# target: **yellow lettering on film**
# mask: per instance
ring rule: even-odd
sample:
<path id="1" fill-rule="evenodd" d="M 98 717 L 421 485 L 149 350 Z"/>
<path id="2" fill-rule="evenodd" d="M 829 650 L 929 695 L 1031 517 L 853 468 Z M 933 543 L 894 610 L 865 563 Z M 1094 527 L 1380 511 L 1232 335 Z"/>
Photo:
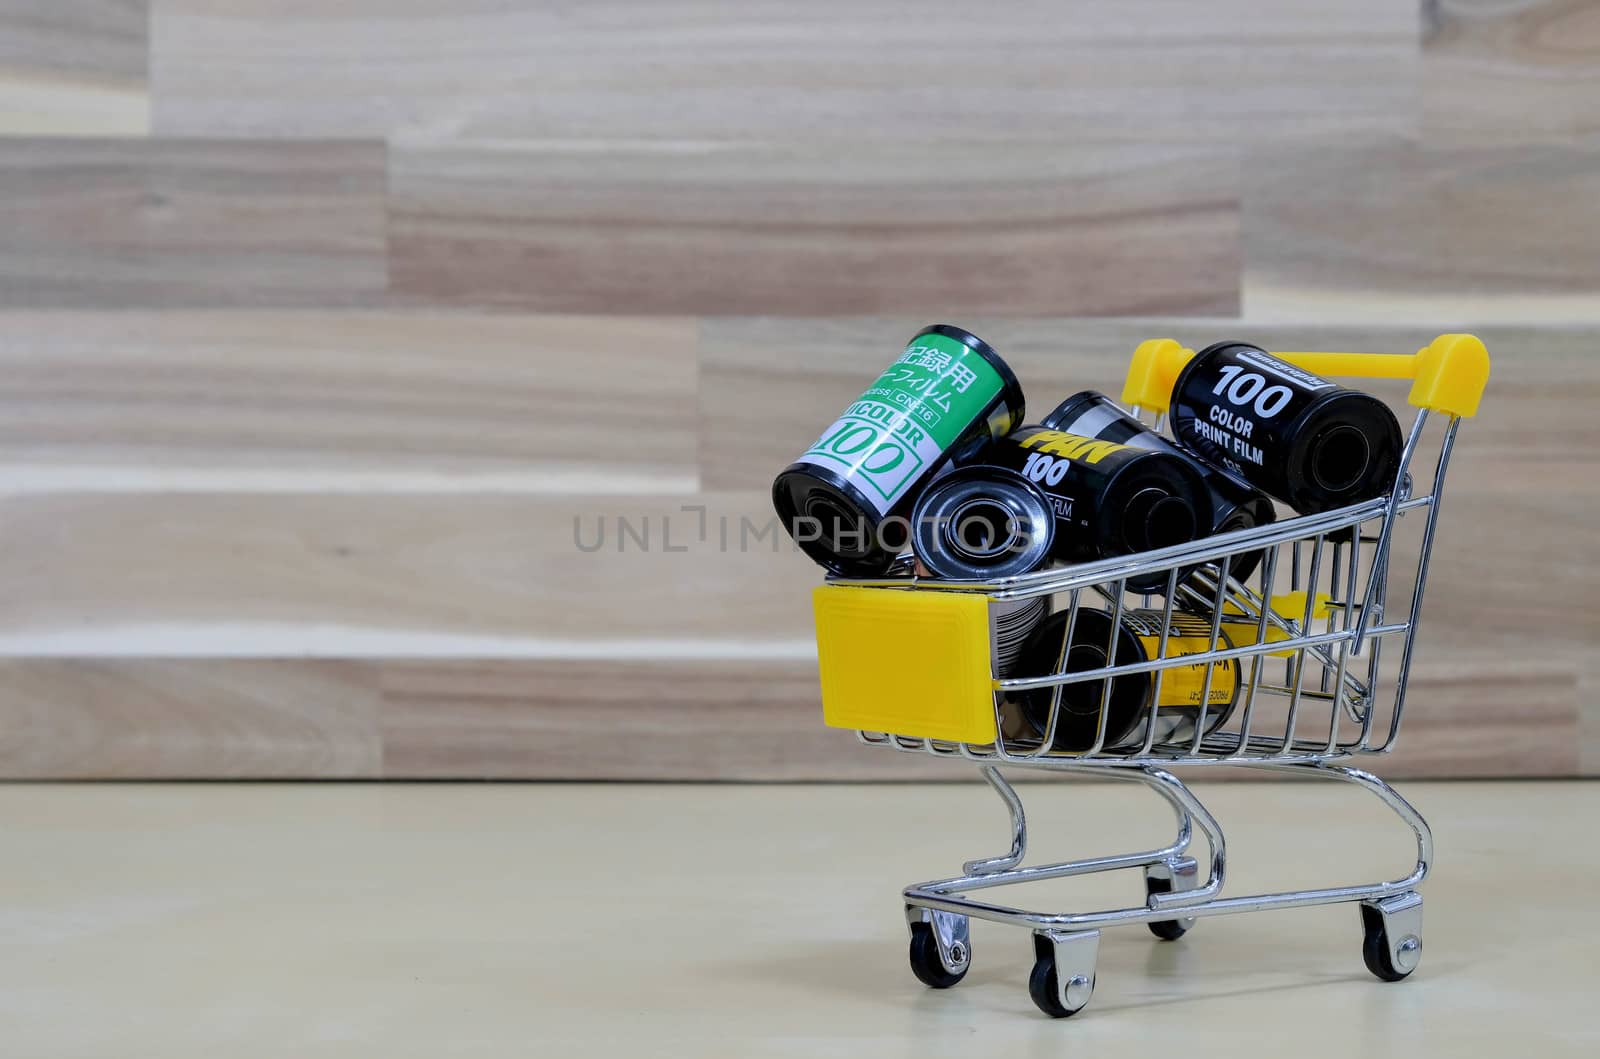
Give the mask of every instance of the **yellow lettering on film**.
<path id="1" fill-rule="evenodd" d="M 1036 430 L 1019 440 L 1023 447 L 1089 464 L 1097 463 L 1109 454 L 1129 447 L 1113 442 L 1088 438 L 1060 431 Z"/>

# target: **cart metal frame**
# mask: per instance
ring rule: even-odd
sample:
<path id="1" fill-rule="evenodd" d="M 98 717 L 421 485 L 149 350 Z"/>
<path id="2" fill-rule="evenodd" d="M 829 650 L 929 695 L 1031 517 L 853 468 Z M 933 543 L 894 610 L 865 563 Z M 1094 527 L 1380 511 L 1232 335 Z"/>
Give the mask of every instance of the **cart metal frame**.
<path id="1" fill-rule="evenodd" d="M 864 744 L 975 762 L 1010 814 L 1011 844 L 1004 855 L 967 861 L 959 875 L 910 885 L 903 890 L 913 972 L 936 989 L 955 985 L 971 966 L 971 918 L 1028 927 L 1033 933 L 1035 961 L 1028 988 L 1038 1007 L 1055 1018 L 1075 1014 L 1092 996 L 1101 929 L 1144 922 L 1159 939 L 1175 940 L 1202 918 L 1261 910 L 1349 902 L 1361 908 L 1366 966 L 1381 979 L 1398 982 L 1418 967 L 1422 943 L 1422 884 L 1433 861 L 1432 835 L 1422 815 L 1384 780 L 1345 761 L 1392 750 L 1398 735 L 1446 471 L 1461 417 L 1474 414 L 1488 371 L 1487 351 L 1472 336 L 1444 336 L 1412 358 L 1362 354 L 1278 354 L 1326 374 L 1415 378 L 1411 403 L 1419 405 L 1388 495 L 1356 505 L 1137 555 L 981 583 L 898 576 L 869 579 L 829 578 L 830 585 L 882 592 L 977 594 L 994 606 L 1046 595 L 1069 615 L 1054 671 L 1002 674 L 991 627 L 992 725 L 983 717 L 987 738 L 957 739 L 856 728 Z M 1372 794 L 1411 828 L 1417 857 L 1408 872 L 1383 882 L 1225 896 L 1226 842 L 1220 823 L 1172 768 L 1231 766 L 1344 781 Z M 1002 766 L 1133 780 L 1166 800 L 1177 818 L 1177 835 L 1166 845 L 1136 852 L 1024 866 L 1029 840 L 1022 798 L 1001 772 Z M 1143 904 L 1088 912 L 1036 912 L 973 895 L 998 887 L 1121 869 L 1143 870 Z M 1114 629 L 1134 606 L 1161 613 L 1156 657 L 1117 665 L 1115 631 L 1102 668 L 1068 672 L 1065 652 L 1080 608 L 1107 608 Z M 1161 430 L 1170 380 L 1189 351 L 1162 339 L 1139 348 L 1123 399 Z M 1164 743 L 1157 739 L 1162 676 L 1177 666 L 1206 666 L 1191 737 Z M 1088 749 L 1061 750 L 1055 743 L 1064 686 L 1101 681 L 1097 736 Z M 1106 731 L 1113 680 L 1124 675 L 1148 676 L 1152 686 L 1140 741 Z M 1210 617 L 1212 651 L 1169 655 L 1167 630 L 1177 610 Z M 1239 696 L 1219 725 L 1208 714 L 1217 664 L 1232 663 L 1241 678 Z M 1012 696 L 1052 688 L 1045 731 L 1018 730 Z M 1411 472 L 1433 413 L 1443 413 L 1444 426 L 1425 489 L 1419 489 Z M 1388 611 L 1392 572 L 1401 567 L 1415 571 L 1408 598 L 1393 616 Z M 1129 579 L 1165 573 L 1164 592 L 1140 595 L 1128 590 Z M 1401 548 L 1395 531 L 1413 513 L 1422 523 L 1414 548 Z M 1230 576 L 1247 555 L 1260 552 L 1257 569 L 1243 580 Z M 1207 842 L 1206 872 L 1189 850 L 1196 830 Z M 1285 613 L 1273 591 L 1287 582 L 1297 612 Z M 1398 663 L 1385 670 L 1385 644 L 1398 647 Z"/>

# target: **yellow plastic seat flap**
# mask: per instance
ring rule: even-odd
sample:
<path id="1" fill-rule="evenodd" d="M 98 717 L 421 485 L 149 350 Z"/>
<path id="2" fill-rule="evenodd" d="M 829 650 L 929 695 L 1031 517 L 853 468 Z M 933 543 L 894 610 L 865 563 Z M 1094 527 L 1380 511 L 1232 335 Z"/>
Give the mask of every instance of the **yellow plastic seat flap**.
<path id="1" fill-rule="evenodd" d="M 972 593 L 903 590 L 824 585 L 814 591 L 813 598 L 824 720 L 828 726 L 958 742 L 993 743 L 996 737 L 991 670 L 991 636 L 988 598 Z"/>

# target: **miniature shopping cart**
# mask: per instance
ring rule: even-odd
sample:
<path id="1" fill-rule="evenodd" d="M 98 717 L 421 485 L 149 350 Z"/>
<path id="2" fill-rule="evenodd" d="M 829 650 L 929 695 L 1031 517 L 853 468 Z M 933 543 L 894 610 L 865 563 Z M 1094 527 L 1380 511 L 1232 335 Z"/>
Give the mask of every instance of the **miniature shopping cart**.
<path id="1" fill-rule="evenodd" d="M 970 918 L 1031 927 L 1035 954 L 1029 992 L 1043 1012 L 1061 1018 L 1081 1010 L 1091 997 L 1101 928 L 1143 922 L 1159 939 L 1177 939 L 1202 916 L 1341 902 L 1360 903 L 1366 966 L 1383 981 L 1399 981 L 1417 967 L 1421 950 L 1421 884 L 1432 860 L 1431 832 L 1421 815 L 1383 780 L 1343 762 L 1393 749 L 1399 728 L 1443 482 L 1459 420 L 1475 413 L 1489 370 L 1488 353 L 1473 335 L 1444 335 L 1414 355 L 1282 353 L 1281 358 L 1326 376 L 1413 379 L 1408 401 L 1418 409 L 1388 495 L 1343 508 L 1140 554 L 980 583 L 918 578 L 832 579 L 814 592 L 825 720 L 873 746 L 975 762 L 1010 811 L 1011 849 L 1004 856 L 969 861 L 958 876 L 905 888 L 912 970 L 935 989 L 956 985 L 971 965 Z M 1223 829 L 1172 769 L 1220 764 L 1342 780 L 1376 794 L 1416 835 L 1416 864 L 1394 881 L 1224 897 L 1226 856 Z M 1027 834 L 1022 800 L 1000 772 L 1002 765 L 1133 779 L 1157 792 L 1177 813 L 1177 836 L 1159 849 L 1024 868 Z M 1143 869 L 1144 893 L 1140 904 L 1105 911 L 1041 913 L 971 896 L 977 890 L 1116 869 Z M 1156 340 L 1136 351 L 1122 400 L 1161 429 L 1176 373 L 1193 353 L 1170 340 Z M 1042 601 L 1065 619 L 1052 666 L 1022 664 L 1000 648 L 1005 617 Z M 1205 878 L 1188 850 L 1196 827 L 1209 847 Z M 1108 630 L 1103 648 L 1079 635 L 1079 627 Z M 1413 470 L 1423 449 L 1438 455 L 1431 469 Z M 1189 688 L 1174 708 L 1163 683 Z M 1138 646 L 1127 643 L 1130 622 L 1146 632 Z M 1161 584 L 1165 589 L 1138 594 L 1128 584 Z M 1130 686 L 1138 723 L 1126 724 Z"/>

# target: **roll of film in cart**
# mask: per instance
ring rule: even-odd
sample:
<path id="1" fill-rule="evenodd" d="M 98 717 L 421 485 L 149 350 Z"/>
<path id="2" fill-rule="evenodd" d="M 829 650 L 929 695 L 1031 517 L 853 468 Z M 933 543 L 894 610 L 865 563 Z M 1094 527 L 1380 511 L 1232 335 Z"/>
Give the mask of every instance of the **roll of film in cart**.
<path id="1" fill-rule="evenodd" d="M 1076 522 L 1042 508 L 1008 467 L 974 470 L 1021 424 L 1021 392 L 1004 370 L 1006 395 L 966 437 L 977 439 L 928 471 L 929 494 L 945 485 L 944 515 L 966 503 L 981 531 L 945 534 L 972 562 L 952 564 L 962 577 L 933 577 L 922 552 L 889 556 L 904 540 L 880 546 L 872 570 L 837 563 L 813 595 L 824 717 L 871 747 L 972 761 L 1009 809 L 1009 851 L 963 864 L 960 874 L 904 888 L 912 971 L 932 988 L 953 987 L 970 968 L 972 918 L 1027 927 L 1035 945 L 1029 992 L 1040 1010 L 1059 1018 L 1082 1010 L 1093 992 L 1100 932 L 1106 927 L 1145 924 L 1158 938 L 1175 941 L 1203 917 L 1347 901 L 1360 907 L 1365 965 L 1381 979 L 1398 982 L 1416 968 L 1422 950 L 1420 886 L 1432 860 L 1432 837 L 1421 815 L 1387 783 L 1350 762 L 1392 750 L 1399 732 L 1444 479 L 1460 421 L 1475 414 L 1489 371 L 1488 353 L 1476 337 L 1452 333 L 1411 354 L 1274 353 L 1231 342 L 1196 352 L 1164 338 L 1136 349 L 1118 408 L 1106 398 L 1071 401 L 1075 430 L 1150 450 L 1171 449 L 1194 460 L 1210 482 L 1209 497 L 1174 488 L 1197 532 L 1101 547 L 1094 557 L 1038 535 L 1086 533 L 1096 513 L 1082 509 Z M 1345 782 L 1372 793 L 1407 825 L 1415 838 L 1416 860 L 1390 880 L 1251 894 L 1225 894 L 1226 846 L 1221 825 L 1173 770 L 1233 766 Z M 1023 803 L 1001 768 L 1041 769 L 1132 780 L 1150 788 L 1171 807 L 1178 827 L 1171 843 L 1126 854 L 1024 866 L 1028 837 Z M 1142 872 L 1142 899 L 1125 907 L 1085 912 L 1036 912 L 990 898 L 999 887 L 1119 869 Z M 1409 379 L 1410 432 L 1390 435 L 1371 399 L 1324 379 Z M 1113 515 L 1177 507 L 1132 489 Z M 1295 512 L 1276 522 L 1262 488 Z M 1226 455 L 1233 434 L 1238 453 L 1261 461 L 1251 468 Z M 987 493 L 967 481 L 1000 482 Z"/>

